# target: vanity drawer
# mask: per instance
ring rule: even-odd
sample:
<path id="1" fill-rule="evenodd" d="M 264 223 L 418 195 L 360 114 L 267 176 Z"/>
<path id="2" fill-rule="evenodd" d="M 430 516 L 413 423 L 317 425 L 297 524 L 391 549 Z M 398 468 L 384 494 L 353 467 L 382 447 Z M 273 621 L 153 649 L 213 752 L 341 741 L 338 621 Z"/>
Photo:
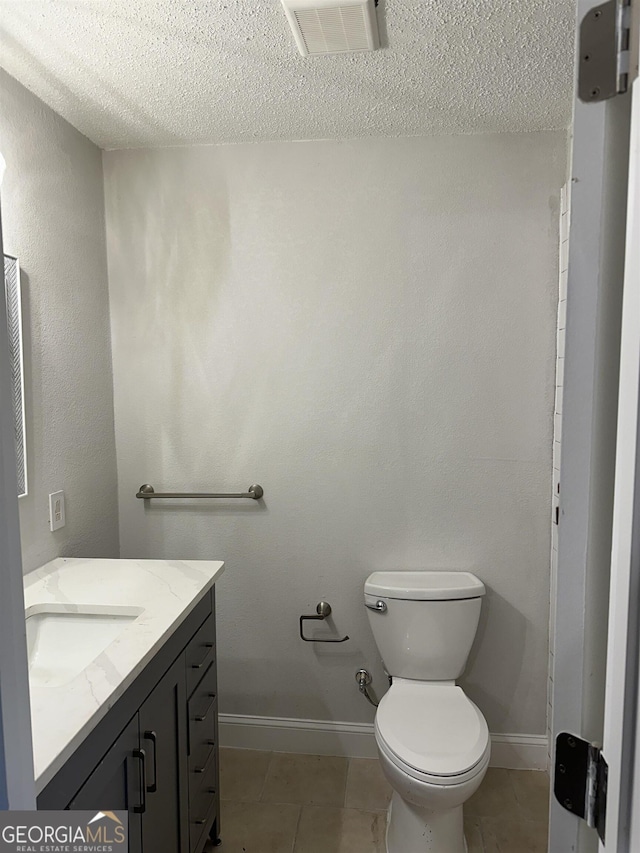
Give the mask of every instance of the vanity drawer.
<path id="1" fill-rule="evenodd" d="M 207 773 L 216 753 L 214 711 L 210 717 L 201 722 L 194 722 L 191 729 L 191 751 L 189 757 L 190 790 L 195 790 L 194 786 L 201 784 L 203 777 Z M 217 705 L 215 699 L 213 705 Z"/>
<path id="2" fill-rule="evenodd" d="M 217 796 L 217 769 L 215 758 L 211 763 L 198 790 L 194 793 L 190 792 L 190 825 L 189 829 L 190 839 L 190 853 L 200 853 L 204 845 L 205 835 L 211 828 L 213 821 L 216 816 Z"/>
<path id="3" fill-rule="evenodd" d="M 215 659 L 215 616 L 210 615 L 196 633 L 188 645 L 186 651 L 186 663 L 187 695 L 191 695 L 201 679 Z"/>
<path id="4" fill-rule="evenodd" d="M 215 746 L 216 720 L 217 708 L 215 668 L 212 664 L 205 674 L 188 703 L 189 727 L 189 767 L 190 773 L 202 768 L 206 765 Z"/>

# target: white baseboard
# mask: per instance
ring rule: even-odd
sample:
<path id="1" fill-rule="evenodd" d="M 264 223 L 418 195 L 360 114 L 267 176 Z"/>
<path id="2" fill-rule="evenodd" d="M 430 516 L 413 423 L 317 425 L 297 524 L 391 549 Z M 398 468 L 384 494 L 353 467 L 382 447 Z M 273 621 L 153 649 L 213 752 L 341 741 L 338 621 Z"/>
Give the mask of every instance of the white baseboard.
<path id="1" fill-rule="evenodd" d="M 220 746 L 310 754 L 373 758 L 377 756 L 373 725 L 355 723 L 286 718 L 265 717 L 219 714 Z"/>
<path id="2" fill-rule="evenodd" d="M 281 752 L 352 757 L 376 758 L 377 754 L 373 724 L 368 724 L 300 719 L 219 714 L 220 746 Z M 546 770 L 548 763 L 547 737 L 543 735 L 513 734 L 491 734 L 492 744 L 491 767 Z"/>
<path id="3" fill-rule="evenodd" d="M 548 752 L 548 740 L 546 735 L 510 734 L 491 734 L 492 750 L 490 766 L 499 768 L 541 770 L 547 770 L 549 761 Z"/>

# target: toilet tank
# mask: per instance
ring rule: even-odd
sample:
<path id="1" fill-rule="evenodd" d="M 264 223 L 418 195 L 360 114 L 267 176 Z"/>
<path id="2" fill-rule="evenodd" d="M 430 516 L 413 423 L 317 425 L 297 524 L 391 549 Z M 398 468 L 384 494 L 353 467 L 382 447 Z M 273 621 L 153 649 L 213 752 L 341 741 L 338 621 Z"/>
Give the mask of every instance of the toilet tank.
<path id="1" fill-rule="evenodd" d="M 477 630 L 485 588 L 483 583 L 471 573 L 450 571 L 386 571 L 372 573 L 364 584 L 365 604 L 376 643 L 387 671 L 391 676 L 426 681 L 456 680 L 464 670 Z"/>

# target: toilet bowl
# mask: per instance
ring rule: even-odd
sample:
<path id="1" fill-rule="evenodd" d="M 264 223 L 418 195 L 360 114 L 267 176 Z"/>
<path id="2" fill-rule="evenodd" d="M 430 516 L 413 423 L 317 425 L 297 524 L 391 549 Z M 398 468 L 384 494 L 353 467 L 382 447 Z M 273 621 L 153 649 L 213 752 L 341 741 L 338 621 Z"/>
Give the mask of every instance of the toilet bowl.
<path id="1" fill-rule="evenodd" d="M 365 586 L 365 603 L 369 610 L 370 622 L 392 683 L 379 705 L 375 720 L 375 737 L 382 770 L 393 789 L 388 818 L 387 852 L 397 853 L 466 853 L 463 827 L 463 804 L 479 788 L 490 760 L 490 739 L 487 724 L 480 710 L 454 681 L 464 668 L 476 632 L 484 585 L 470 573 L 436 572 L 378 572 L 371 575 Z"/>
<path id="2" fill-rule="evenodd" d="M 490 756 L 490 742 L 487 724 L 479 710 L 465 695 L 459 686 L 445 683 L 425 683 L 396 679 L 380 704 L 375 725 L 375 737 L 382 769 L 394 792 L 388 826 L 387 849 L 392 852 L 417 853 L 428 850 L 437 853 L 464 853 L 465 845 L 462 827 L 462 805 L 476 791 L 485 775 Z"/>

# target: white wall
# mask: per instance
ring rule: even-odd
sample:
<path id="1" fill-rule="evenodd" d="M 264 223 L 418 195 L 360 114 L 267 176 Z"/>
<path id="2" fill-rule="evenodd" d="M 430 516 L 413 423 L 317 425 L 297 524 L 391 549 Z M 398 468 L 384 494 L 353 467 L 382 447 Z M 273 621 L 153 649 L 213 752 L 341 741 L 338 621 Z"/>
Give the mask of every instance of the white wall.
<path id="1" fill-rule="evenodd" d="M 29 495 L 20 500 L 23 565 L 25 573 L 58 555 L 99 557 L 118 556 L 118 530 L 116 475 L 101 151 L 6 73 L 0 71 L 1 112 L 0 149 L 7 164 L 2 190 L 4 249 L 20 258 L 25 342 L 25 393 Z M 48 526 L 48 493 L 64 488 L 66 499 L 66 526 L 52 535 Z"/>
<path id="2" fill-rule="evenodd" d="M 386 683 L 362 604 L 362 585 L 370 570 L 388 568 L 455 567 L 473 569 L 490 589 L 464 685 L 496 732 L 545 733 L 546 725 L 552 441 L 558 260 L 559 191 L 564 179 L 565 134 L 541 134 L 274 144 L 111 152 L 104 154 L 122 556 L 226 559 L 228 569 L 218 589 L 221 712 L 370 722 L 374 711 L 357 692 L 353 673 L 362 664 L 374 670 L 374 686 L 382 693 Z M 265 502 L 144 504 L 133 496 L 143 481 L 160 488 L 237 491 L 256 481 L 265 487 Z M 298 614 L 311 613 L 322 597 L 334 606 L 335 631 L 353 638 L 343 645 L 309 645 L 298 639 Z"/>

